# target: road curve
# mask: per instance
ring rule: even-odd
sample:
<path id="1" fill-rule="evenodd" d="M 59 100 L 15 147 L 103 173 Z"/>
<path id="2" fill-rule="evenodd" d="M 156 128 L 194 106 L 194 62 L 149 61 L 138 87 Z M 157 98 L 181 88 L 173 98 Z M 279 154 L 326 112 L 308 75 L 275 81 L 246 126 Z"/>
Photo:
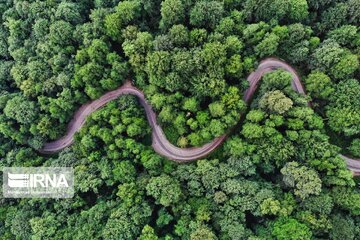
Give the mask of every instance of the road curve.
<path id="1" fill-rule="evenodd" d="M 87 116 L 103 106 L 107 103 L 119 97 L 120 95 L 129 94 L 136 96 L 145 110 L 147 118 L 152 129 L 152 147 L 157 153 L 169 159 L 179 162 L 187 162 L 203 158 L 217 148 L 226 139 L 227 135 L 223 135 L 200 147 L 184 148 L 180 148 L 175 146 L 168 141 L 161 127 L 156 120 L 156 115 L 151 106 L 146 100 L 142 91 L 133 86 L 129 81 L 117 89 L 109 92 L 99 98 L 83 105 L 77 110 L 69 124 L 66 134 L 62 137 L 52 142 L 45 143 L 39 152 L 45 154 L 51 154 L 59 151 L 71 145 L 74 140 L 74 135 L 85 123 Z M 289 72 L 292 76 L 292 86 L 294 90 L 305 95 L 305 90 L 295 69 L 283 61 L 273 58 L 267 58 L 260 63 L 257 69 L 248 76 L 249 86 L 244 95 L 244 101 L 248 103 L 250 102 L 258 86 L 258 84 L 264 74 L 280 68 Z M 348 167 L 356 176 L 360 175 L 360 159 L 352 159 L 346 156 L 340 155 L 346 162 Z"/>

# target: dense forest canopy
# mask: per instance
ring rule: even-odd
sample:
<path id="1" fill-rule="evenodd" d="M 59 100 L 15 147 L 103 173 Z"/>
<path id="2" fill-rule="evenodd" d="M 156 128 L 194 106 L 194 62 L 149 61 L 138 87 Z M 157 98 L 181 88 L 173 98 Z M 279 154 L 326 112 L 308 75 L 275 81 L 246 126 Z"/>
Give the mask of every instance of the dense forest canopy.
<path id="1" fill-rule="evenodd" d="M 269 239 L 360 239 L 360 191 L 339 152 L 360 158 L 360 74 L 359 67 L 360 45 L 360 0 L 129 0 L 125 1 L 107 0 L 6 0 L 0 2 L 0 161 L 1 167 L 18 166 L 67 166 L 75 169 L 75 196 L 70 199 L 0 199 L 0 239 L 131 239 L 150 240 L 192 239 L 256 240 Z M 81 105 L 121 86 L 128 78 L 142 90 L 155 111 L 168 139 L 179 147 L 199 146 L 234 129 L 221 148 L 206 158 L 192 163 L 178 164 L 156 154 L 151 147 L 151 130 L 142 107 L 134 96 L 122 96 L 92 114 L 75 138 L 75 144 L 57 154 L 46 156 L 38 153 L 44 143 L 62 137 L 74 113 Z M 266 74 L 250 106 L 241 99 L 248 86 L 246 78 L 265 57 L 278 57 L 296 67 L 307 91 L 307 96 L 296 93 L 291 87 L 291 74 L 280 69 Z"/>

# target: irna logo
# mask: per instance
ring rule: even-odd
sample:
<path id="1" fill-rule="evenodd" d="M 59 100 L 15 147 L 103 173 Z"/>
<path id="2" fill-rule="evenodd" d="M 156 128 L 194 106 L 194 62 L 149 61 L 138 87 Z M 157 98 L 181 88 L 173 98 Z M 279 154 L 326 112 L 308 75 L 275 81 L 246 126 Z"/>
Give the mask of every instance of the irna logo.
<path id="1" fill-rule="evenodd" d="M 69 187 L 69 185 L 64 174 L 58 174 L 60 175 L 55 174 L 49 175 L 51 174 L 16 174 L 8 173 L 8 186 L 13 188 L 28 187 L 32 188 L 41 187 L 54 187 L 58 188 L 63 187 Z"/>
<path id="2" fill-rule="evenodd" d="M 74 193 L 73 183 L 73 169 L 65 167 L 56 167 L 52 168 L 48 167 L 41 167 L 37 168 L 3 168 L 3 193 L 5 198 L 27 198 L 31 197 L 42 198 L 68 198 L 72 197 Z"/>

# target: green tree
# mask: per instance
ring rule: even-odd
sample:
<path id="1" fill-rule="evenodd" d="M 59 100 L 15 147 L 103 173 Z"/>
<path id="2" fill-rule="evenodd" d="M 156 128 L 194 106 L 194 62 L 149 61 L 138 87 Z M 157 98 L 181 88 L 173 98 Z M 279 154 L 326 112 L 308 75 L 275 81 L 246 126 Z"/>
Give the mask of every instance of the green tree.
<path id="1" fill-rule="evenodd" d="M 334 202 L 330 194 L 326 194 L 322 193 L 318 196 L 311 196 L 303 201 L 301 205 L 304 209 L 309 210 L 312 212 L 322 214 L 329 215 L 331 212 L 334 206 Z"/>
<path id="2" fill-rule="evenodd" d="M 357 37 L 357 27 L 352 25 L 345 25 L 338 28 L 337 28 L 327 33 L 327 38 L 335 40 L 338 43 L 342 46 L 350 46 L 354 45 L 355 42 Z"/>
<path id="3" fill-rule="evenodd" d="M 213 28 L 218 24 L 222 17 L 224 12 L 224 8 L 223 3 L 216 1 L 200 1 L 195 3 L 190 12 L 190 24 L 196 27 L 201 28 L 201 27 L 208 28 Z"/>
<path id="4" fill-rule="evenodd" d="M 352 142 L 350 147 L 349 148 L 350 151 L 354 156 L 359 157 L 360 157 L 360 139 L 354 139 Z"/>
<path id="5" fill-rule="evenodd" d="M 4 112 L 6 116 L 17 121 L 18 123 L 25 124 L 29 124 L 33 122 L 36 118 L 38 113 L 38 110 L 35 102 L 31 101 L 20 95 L 18 95 L 9 100 L 6 105 L 4 109 Z"/>
<path id="6" fill-rule="evenodd" d="M 352 76 L 354 72 L 359 68 L 359 62 L 356 56 L 355 56 L 345 49 L 340 47 L 340 45 L 332 40 L 327 40 L 322 43 L 314 52 L 312 56 L 311 62 L 311 67 L 314 69 L 318 69 L 323 72 L 328 72 L 334 77 L 338 79 L 342 79 L 347 78 Z"/>
<path id="7" fill-rule="evenodd" d="M 301 0 L 299 1 L 295 0 L 291 0 L 289 3 L 289 12 L 288 14 L 290 19 L 294 21 L 301 21 L 307 19 L 309 14 L 308 7 L 308 2 L 305 0 Z"/>
<path id="8" fill-rule="evenodd" d="M 195 231 L 191 233 L 190 238 L 192 240 L 201 240 L 205 239 L 210 240 L 214 240 L 218 239 L 215 235 L 210 229 L 205 226 L 200 226 L 202 227 L 198 227 Z"/>
<path id="9" fill-rule="evenodd" d="M 357 106 L 360 104 L 359 100 L 360 98 L 359 93 L 360 89 L 360 85 L 358 81 L 354 79 L 349 80 L 340 82 L 336 87 L 334 94 L 331 95 L 330 102 L 326 109 L 326 114 L 329 119 L 329 125 L 333 130 L 337 132 L 341 132 L 348 136 L 357 135 L 360 131 L 360 110 Z"/>
<path id="10" fill-rule="evenodd" d="M 275 34 L 272 33 L 268 35 L 255 47 L 255 53 L 261 58 L 272 55 L 276 52 L 279 44 L 279 37 Z"/>
<path id="11" fill-rule="evenodd" d="M 286 112 L 292 107 L 293 103 L 291 99 L 287 97 L 286 96 L 285 94 L 278 90 L 276 90 L 264 94 L 260 100 L 259 103 L 260 108 L 262 108 L 278 114 L 283 114 Z"/>
<path id="12" fill-rule="evenodd" d="M 116 162 L 114 168 L 113 167 L 112 172 L 114 175 L 114 179 L 123 183 L 130 182 L 134 181 L 135 179 L 136 174 L 136 170 L 132 163 L 129 161 L 122 161 L 120 162 Z"/>
<path id="13" fill-rule="evenodd" d="M 158 203 L 166 207 L 176 203 L 180 200 L 181 192 L 181 190 L 180 185 L 178 181 L 165 174 L 160 175 L 162 176 L 151 178 L 147 186 L 146 187 L 147 194 L 155 198 L 157 203 Z"/>
<path id="14" fill-rule="evenodd" d="M 348 13 L 348 6 L 346 3 L 338 2 L 340 3 L 336 3 L 333 7 L 330 7 L 324 11 L 321 15 L 320 29 L 325 30 L 337 28 L 344 24 L 346 20 Z"/>
<path id="15" fill-rule="evenodd" d="M 309 195 L 318 195 L 321 191 L 321 181 L 316 171 L 305 166 L 301 166 L 296 162 L 289 162 L 280 170 L 283 175 L 283 180 L 285 184 L 289 187 L 294 188 L 294 194 L 302 199 L 306 199 Z"/>
<path id="16" fill-rule="evenodd" d="M 330 78 L 324 73 L 316 71 L 314 71 L 309 74 L 305 81 L 307 90 L 310 94 L 312 96 L 316 98 L 324 99 L 328 99 L 333 92 L 334 92 L 334 88 Z"/>
<path id="17" fill-rule="evenodd" d="M 292 77 L 290 73 L 279 69 L 266 74 L 263 77 L 263 82 L 261 86 L 260 87 L 261 92 L 264 93 L 275 89 L 280 90 L 290 87 L 291 81 L 292 81 Z"/>
<path id="18" fill-rule="evenodd" d="M 210 112 L 213 117 L 220 117 L 224 116 L 225 112 L 225 106 L 220 102 L 214 102 L 210 104 L 209 103 L 209 108 Z"/>
<path id="19" fill-rule="evenodd" d="M 65 46 L 70 45 L 72 42 L 73 26 L 69 23 L 62 20 L 59 20 L 50 25 L 50 32 L 48 36 L 51 43 L 56 44 L 54 45 Z"/>
<path id="20" fill-rule="evenodd" d="M 108 239 L 131 239 L 135 238 L 140 235 L 142 226 L 147 223 L 151 214 L 151 209 L 149 205 L 144 202 L 139 204 L 128 207 L 121 205 L 113 210 L 103 230 L 102 237 Z"/>
<path id="21" fill-rule="evenodd" d="M 344 239 L 355 239 L 355 230 L 354 221 L 349 217 L 345 217 L 341 215 L 337 214 L 333 216 L 332 221 L 332 230 L 330 231 L 330 235 L 331 239 L 337 240 Z"/>
<path id="22" fill-rule="evenodd" d="M 145 225 L 143 229 L 142 230 L 140 237 L 137 239 L 142 240 L 158 240 L 158 238 L 155 233 L 154 229 L 148 225 Z"/>
<path id="23" fill-rule="evenodd" d="M 185 11 L 184 4 L 179 0 L 165 0 L 161 2 L 161 15 L 160 28 L 164 29 L 168 29 L 169 28 L 173 25 L 180 23 L 184 20 L 185 16 Z"/>
<path id="24" fill-rule="evenodd" d="M 280 240 L 290 239 L 295 240 L 308 240 L 312 238 L 312 234 L 310 230 L 306 225 L 299 222 L 295 219 L 291 218 L 278 218 L 275 222 L 272 232 L 273 236 Z"/>
<path id="25" fill-rule="evenodd" d="M 121 29 L 138 18 L 141 10 L 141 6 L 139 1 L 121 1 L 116 8 L 116 12 L 108 15 L 106 16 L 105 21 L 106 33 L 114 40 L 119 40 L 119 39 L 121 35 Z"/>
<path id="26" fill-rule="evenodd" d="M 267 20 L 275 19 L 279 21 L 285 20 L 290 21 L 300 21 L 305 20 L 308 16 L 309 12 L 308 11 L 308 5 L 306 0 L 297 1 L 293 0 L 286 2 L 279 0 L 268 0 L 264 1 L 250 0 L 245 1 L 245 11 L 248 17 L 256 19 L 254 21 L 264 20 L 269 21 Z"/>
<path id="27" fill-rule="evenodd" d="M 187 46 L 187 45 L 189 41 L 189 34 L 188 29 L 183 25 L 179 24 L 171 27 L 169 31 L 169 36 L 171 40 L 174 44 L 175 46 L 180 47 Z"/>
<path id="28" fill-rule="evenodd" d="M 83 16 L 82 18 L 81 13 L 79 7 L 80 6 L 75 3 L 67 2 L 61 2 L 58 6 L 56 10 L 55 17 L 71 23 L 74 25 L 75 25 L 82 22 L 83 20 Z"/>
<path id="29" fill-rule="evenodd" d="M 187 110 L 191 112 L 196 113 L 199 109 L 199 102 L 196 98 L 192 97 L 191 98 L 187 98 L 184 100 L 183 107 L 184 110 Z"/>
<path id="30" fill-rule="evenodd" d="M 360 5 L 359 1 L 355 0 L 350 0 L 348 1 L 347 2 L 348 11 L 348 15 L 350 19 L 350 20 L 354 25 L 358 25 L 360 22 L 359 17 L 360 19 L 360 14 L 358 10 L 360 6 Z"/>
<path id="31" fill-rule="evenodd" d="M 60 224 L 56 219 L 56 215 L 46 212 L 45 211 L 44 215 L 45 216 L 32 218 L 30 221 L 31 228 L 33 233 L 32 238 L 37 239 L 49 239 L 55 236 L 56 231 Z"/>
<path id="32" fill-rule="evenodd" d="M 218 137 L 225 133 L 226 127 L 226 125 L 219 120 L 215 119 L 212 119 L 210 123 L 209 128 L 213 136 Z"/>

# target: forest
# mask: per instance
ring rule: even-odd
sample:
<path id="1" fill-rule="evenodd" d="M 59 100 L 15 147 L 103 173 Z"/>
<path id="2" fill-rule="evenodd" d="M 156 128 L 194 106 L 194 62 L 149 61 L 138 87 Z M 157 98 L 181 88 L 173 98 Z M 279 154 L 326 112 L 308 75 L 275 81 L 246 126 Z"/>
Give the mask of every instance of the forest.
<path id="1" fill-rule="evenodd" d="M 360 0 L 75 0 L 2 0 L 0 4 L 0 167 L 73 167 L 75 175 L 75 196 L 69 199 L 3 198 L 0 189 L 0 240 L 84 239 L 193 240 L 308 240 L 318 239 L 353 240 L 360 239 L 360 196 L 359 181 L 348 168 L 340 153 L 355 159 L 360 157 Z M 157 115 L 157 120 L 169 141 L 181 149 L 199 147 L 225 134 L 229 135 L 222 145 L 205 158 L 187 163 L 178 163 L 158 154 L 152 147 L 152 130 L 143 107 L 134 95 L 121 95 L 87 117 L 85 125 L 75 135 L 74 144 L 56 153 L 41 154 L 44 145 L 65 135 L 69 123 L 80 106 L 122 86 L 128 80 L 141 91 Z M 249 84 L 247 77 L 256 70 L 263 60 L 271 57 L 280 59 L 295 68 L 306 90 L 306 96 L 293 90 L 291 73 L 280 69 L 265 73 L 251 103 L 247 104 L 243 99 Z"/>

